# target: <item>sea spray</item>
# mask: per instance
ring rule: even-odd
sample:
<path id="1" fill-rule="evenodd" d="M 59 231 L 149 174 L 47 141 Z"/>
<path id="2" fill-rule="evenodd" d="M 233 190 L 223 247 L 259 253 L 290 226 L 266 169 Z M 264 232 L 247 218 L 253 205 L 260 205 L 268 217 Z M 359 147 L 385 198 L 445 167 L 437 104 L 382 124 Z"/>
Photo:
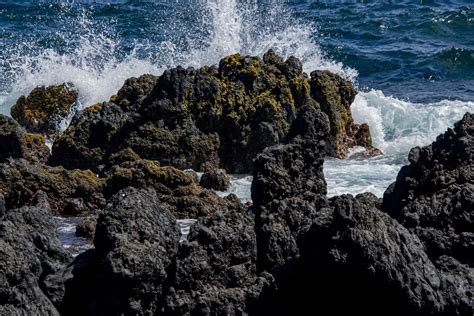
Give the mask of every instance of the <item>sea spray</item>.
<path id="1" fill-rule="evenodd" d="M 295 56 L 302 60 L 306 73 L 318 69 L 329 69 L 358 84 L 357 71 L 331 59 L 319 44 L 328 37 L 320 37 L 317 24 L 296 14 L 292 7 L 280 1 L 228 0 L 200 0 L 202 1 L 151 2 L 129 3 L 125 1 L 44 1 L 21 7 L 20 13 L 10 12 L 8 19 L 27 29 L 35 25 L 31 32 L 17 32 L 14 27 L 5 29 L 4 36 L 0 36 L 0 45 L 5 48 L 0 54 L 0 107 L 2 113 L 9 114 L 10 107 L 20 95 L 29 93 L 34 86 L 71 82 L 78 88 L 80 96 L 78 108 L 106 100 L 118 90 L 126 78 L 146 73 L 159 74 L 165 69 L 179 65 L 196 67 L 217 63 L 223 56 L 237 52 L 262 56 L 270 47 L 284 57 Z M 380 158 L 352 161 L 326 160 L 325 171 L 330 195 L 342 193 L 357 193 L 368 190 L 380 196 L 389 183 L 393 181 L 401 165 L 405 164 L 408 150 L 415 145 L 426 145 L 467 111 L 474 111 L 473 102 L 447 101 L 420 104 L 385 96 L 381 91 L 369 90 L 360 93 L 352 107 L 356 122 L 369 122 L 375 144 L 386 154 Z M 439 62 L 459 70 L 459 60 L 467 66 L 470 61 L 467 49 L 444 49 L 442 54 L 434 53 Z M 470 22 L 472 14 L 468 10 L 459 26 Z M 249 196 L 250 179 L 239 187 L 246 188 Z M 394 28 L 385 22 L 384 35 Z M 446 29 L 441 19 L 435 23 Z M 55 30 L 41 33 L 41 28 Z M 117 19 L 117 12 L 125 15 Z"/>

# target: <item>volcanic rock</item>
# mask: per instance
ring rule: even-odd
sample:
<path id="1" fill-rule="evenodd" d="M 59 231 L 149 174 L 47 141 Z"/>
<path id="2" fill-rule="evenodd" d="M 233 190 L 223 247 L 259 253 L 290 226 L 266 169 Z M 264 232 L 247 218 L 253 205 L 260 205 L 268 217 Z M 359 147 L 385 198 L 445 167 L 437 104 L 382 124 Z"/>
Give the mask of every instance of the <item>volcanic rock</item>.
<path id="1" fill-rule="evenodd" d="M 61 303 L 50 299 L 51 295 L 43 281 L 48 275 L 53 274 L 63 268 L 70 260 L 69 254 L 65 251 L 57 237 L 56 229 L 47 200 L 47 196 L 40 191 L 36 197 L 36 203 L 32 206 L 27 206 L 17 209 L 8 209 L 0 218 L 0 315 L 30 315 L 34 314 L 59 315 L 56 304 Z"/>
<path id="2" fill-rule="evenodd" d="M 350 107 L 354 100 L 357 92 L 351 83 L 337 75 L 328 71 L 312 71 L 310 81 L 311 89 L 311 95 L 320 105 L 322 111 L 328 115 L 330 123 L 330 136 L 328 137 L 327 152 L 330 156 L 342 159 L 347 158 L 350 148 L 357 146 L 363 147 L 374 155 L 381 154 L 381 151 L 373 151 L 373 146 L 369 126 L 365 123 L 360 125 L 354 123 L 351 112 Z"/>
<path id="3" fill-rule="evenodd" d="M 175 274 L 169 281 L 170 286 L 165 299 L 166 303 L 165 312 L 171 314 L 209 314 L 216 315 L 220 314 L 235 315 L 248 313 L 256 309 L 255 305 L 264 286 L 271 283 L 271 275 L 257 276 L 256 269 L 257 250 L 254 226 L 254 216 L 251 211 L 232 210 L 224 211 L 218 210 L 209 218 L 200 218 L 197 223 L 193 224 L 187 241 L 180 244 L 176 261 Z"/>
<path id="4" fill-rule="evenodd" d="M 121 189 L 131 186 L 138 188 L 153 188 L 156 192 L 161 202 L 166 203 L 169 209 L 177 219 L 196 218 L 199 216 L 210 216 L 216 209 L 229 207 L 240 208 L 244 206 L 238 201 L 221 198 L 211 191 L 202 188 L 197 185 L 192 174 L 177 169 L 169 166 L 161 166 L 157 161 L 143 160 L 137 160 L 113 166 L 105 175 L 105 193 L 106 197 L 110 197 Z"/>
<path id="5" fill-rule="evenodd" d="M 136 105 L 138 101 L 142 100 L 154 87 L 159 77 L 149 74 L 145 74 L 138 77 L 139 78 L 134 77 L 127 79 L 124 84 L 121 88 L 116 95 L 112 96 L 110 102 L 113 102 L 125 109 L 131 106 Z"/>
<path id="6" fill-rule="evenodd" d="M 226 56 L 218 66 L 186 69 L 179 67 L 165 71 L 159 78 L 147 75 L 130 79 L 111 101 L 117 102 L 94 105 L 76 116 L 69 127 L 54 144 L 51 163 L 57 165 L 62 164 L 67 168 L 89 169 L 98 172 L 109 156 L 129 147 L 143 159 L 156 160 L 163 165 L 169 165 L 182 169 L 204 170 L 203 165 L 210 163 L 216 168 L 220 166 L 230 173 L 249 173 L 253 169 L 252 160 L 266 147 L 286 142 L 290 127 L 303 108 L 310 107 L 318 111 L 324 110 L 330 115 L 332 132 L 329 136 L 331 147 L 329 153 L 338 156 L 352 146 L 359 145 L 371 147 L 369 130 L 362 128 L 356 128 L 352 120 L 349 107 L 356 93 L 350 83 L 335 75 L 313 73 L 311 84 L 299 61 L 292 56 L 285 62 L 271 50 L 261 58 L 237 55 Z M 314 97 L 325 105 L 321 109 Z M 364 130 L 363 135 L 355 136 L 358 130 Z"/>
<path id="7" fill-rule="evenodd" d="M 59 85 L 54 85 L 46 87 L 42 86 L 34 88 L 27 97 L 21 96 L 11 108 L 11 115 L 16 120 L 29 132 L 38 133 L 48 136 L 54 136 L 59 130 L 61 121 L 67 117 L 71 113 L 73 106 L 77 101 L 78 93 L 71 84 L 63 84 Z"/>
<path id="8" fill-rule="evenodd" d="M 202 187 L 216 190 L 221 191 L 225 191 L 229 189 L 230 183 L 230 179 L 225 170 L 223 169 L 214 169 L 214 168 L 205 172 L 204 172 L 201 178 L 199 183 Z"/>
<path id="9" fill-rule="evenodd" d="M 48 200 L 51 206 L 51 210 L 56 214 L 67 213 L 70 215 L 76 215 L 83 213 L 93 212 L 103 204 L 104 200 L 101 192 L 103 188 L 103 181 L 94 174 L 88 170 L 67 170 L 61 167 L 52 167 L 40 164 L 34 164 L 20 159 L 0 164 L 0 192 L 4 195 L 7 208 L 12 208 L 21 206 L 30 203 L 32 199 L 39 190 L 45 191 L 48 195 Z"/>
<path id="10" fill-rule="evenodd" d="M 409 155 L 410 164 L 402 168 L 397 177 L 397 181 L 388 188 L 384 195 L 383 209 L 420 237 L 432 258 L 444 255 L 452 256 L 462 262 L 470 262 L 471 268 L 474 261 L 474 115 L 467 113 L 462 120 L 455 124 L 454 129 L 449 128 L 447 132 L 439 136 L 431 145 L 421 148 L 417 147 L 412 149 Z"/>
<path id="11" fill-rule="evenodd" d="M 306 233 L 319 210 L 327 206 L 326 195 L 326 183 L 324 179 L 323 166 L 325 151 L 325 141 L 329 128 L 329 123 L 326 115 L 309 107 L 295 121 L 291 131 L 296 135 L 290 143 L 268 148 L 254 160 L 254 179 L 252 183 L 252 195 L 256 216 L 256 229 L 258 245 L 258 263 L 260 271 L 265 270 L 272 273 L 279 273 L 274 270 L 283 267 L 290 258 L 297 258 L 299 254 L 298 242 L 300 235 Z"/>
<path id="12" fill-rule="evenodd" d="M 0 162 L 4 162 L 10 159 L 23 158 L 33 162 L 44 162 L 48 160 L 50 154 L 48 148 L 45 143 L 45 137 L 38 134 L 27 133 L 16 121 L 4 115 L 0 115 Z"/>

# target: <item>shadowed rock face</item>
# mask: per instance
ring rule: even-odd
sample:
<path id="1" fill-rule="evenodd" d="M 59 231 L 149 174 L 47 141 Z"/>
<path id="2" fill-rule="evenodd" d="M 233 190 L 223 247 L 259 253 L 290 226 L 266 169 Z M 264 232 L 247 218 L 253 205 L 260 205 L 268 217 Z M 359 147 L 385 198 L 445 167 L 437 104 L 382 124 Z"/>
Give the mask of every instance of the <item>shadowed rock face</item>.
<path id="1" fill-rule="evenodd" d="M 314 73 L 311 81 L 303 71 L 301 63 L 292 57 L 285 61 L 270 50 L 263 58 L 235 55 L 228 56 L 221 60 L 218 66 L 186 69 L 180 67 L 166 71 L 159 78 L 148 75 L 128 80 L 116 96 L 111 98 L 112 103 L 94 105 L 76 116 L 70 126 L 54 144 L 51 164 L 62 164 L 66 167 L 99 170 L 111 154 L 130 147 L 142 158 L 156 160 L 165 165 L 170 165 L 182 169 L 191 168 L 199 171 L 206 165 L 221 166 L 231 173 L 247 173 L 252 171 L 252 159 L 266 147 L 286 142 L 291 125 L 301 111 L 308 107 L 318 111 L 322 109 L 315 98 L 321 102 L 329 116 L 331 127 L 329 153 L 338 157 L 346 157 L 349 148 L 358 145 L 371 148 L 370 134 L 367 128 L 354 127 L 350 110 L 350 105 L 356 93 L 350 82 L 344 80 L 336 75 L 324 73 Z"/>
<path id="2" fill-rule="evenodd" d="M 3 204 L 0 215 L 0 315 L 30 315 L 34 314 L 53 315 L 60 315 L 54 304 L 59 302 L 49 300 L 51 292 L 46 289 L 45 280 L 49 274 L 53 274 L 63 268 L 66 263 L 70 261 L 69 254 L 65 251 L 57 237 L 56 229 L 45 193 L 39 192 L 34 206 L 27 206 L 17 209 L 5 209 Z"/>
<path id="3" fill-rule="evenodd" d="M 254 203 L 256 218 L 255 228 L 258 241 L 259 270 L 264 270 L 271 272 L 286 264 L 289 258 L 295 258 L 299 257 L 298 239 L 310 226 L 318 211 L 326 206 L 326 185 L 323 172 L 323 163 L 325 151 L 325 141 L 329 128 L 329 123 L 325 114 L 309 108 L 295 121 L 292 130 L 299 133 L 290 143 L 269 148 L 256 158 L 254 168 L 254 180 L 252 184 L 252 199 Z"/>
<path id="4" fill-rule="evenodd" d="M 411 150 L 409 157 L 410 165 L 403 167 L 397 177 L 397 181 L 388 188 L 384 195 L 383 209 L 420 237 L 424 243 L 430 256 L 435 258 L 441 255 L 448 255 L 469 263 L 472 267 L 474 259 L 474 115 L 467 113 L 461 121 L 455 124 L 454 128 L 439 136 L 434 143 L 423 148 L 416 147 Z"/>
<path id="5" fill-rule="evenodd" d="M 305 151 L 311 145 L 298 146 L 299 137 L 286 145 L 268 149 L 256 159 L 252 192 L 256 214 L 256 225 L 259 271 L 270 271 L 275 278 L 275 287 L 265 294 L 273 304 L 268 307 L 271 314 L 307 313 L 313 311 L 316 297 L 318 308 L 344 314 L 351 313 L 370 315 L 379 315 L 382 309 L 387 315 L 471 315 L 473 310 L 472 298 L 473 280 L 472 266 L 457 259 L 444 254 L 433 257 L 422 229 L 406 227 L 380 210 L 381 200 L 370 194 L 337 197 L 325 202 L 325 195 L 318 196 L 318 192 L 324 192 L 324 185 L 317 186 L 318 180 L 324 183 L 323 176 L 317 177 L 322 159 L 314 161 L 305 157 Z M 445 136 L 440 138 L 431 146 L 447 157 L 438 156 L 439 161 L 451 162 L 451 170 L 459 168 L 469 172 L 472 162 L 466 153 L 472 153 L 472 142 L 469 138 L 471 119 L 469 113 L 456 127 L 458 137 L 445 142 Z M 469 238 L 473 226 L 469 224 L 472 207 L 462 208 L 463 204 L 456 205 L 468 213 L 462 216 L 465 224 L 462 236 Z M 451 202 L 455 198 L 445 194 L 439 196 L 441 206 Z M 437 196 L 437 192 L 431 186 L 425 187 L 424 196 Z M 457 218 L 452 216 L 443 230 L 455 231 L 448 225 Z M 431 239 L 438 247 L 444 246 L 444 240 Z M 464 182 L 459 190 L 469 189 L 471 184 Z M 457 149 L 455 155 L 449 155 L 453 147 Z M 311 157 L 315 157 L 318 151 L 313 148 Z M 416 185 L 412 190 L 417 191 L 424 187 Z M 464 251 L 464 257 L 473 253 Z M 397 212 L 396 203 L 391 210 Z M 386 195 L 384 202 L 385 208 L 388 200 Z M 317 142 L 317 137 L 309 138 Z M 463 246 L 470 247 L 466 242 Z"/>
<path id="6" fill-rule="evenodd" d="M 421 148 L 417 147 L 412 149 L 409 156 L 410 165 L 403 167 L 397 177 L 397 181 L 390 186 L 385 193 L 382 209 L 395 218 L 421 240 L 429 257 L 437 267 L 442 286 L 440 289 L 446 301 L 445 313 L 466 313 L 466 315 L 473 312 L 474 272 L 474 153 L 474 116 L 468 112 L 461 121 L 455 124 L 454 128 L 439 136 L 431 145 Z"/>
<path id="7" fill-rule="evenodd" d="M 201 315 L 208 314 L 229 314 L 236 315 L 256 309 L 256 304 L 263 287 L 271 282 L 270 275 L 257 276 L 256 269 L 257 249 L 255 232 L 253 226 L 255 217 L 251 211 L 230 210 L 228 211 L 217 211 L 211 218 L 201 218 L 193 226 L 187 242 L 180 244 L 176 261 L 175 275 L 169 282 L 170 286 L 166 298 L 166 313 L 178 315 L 189 313 Z"/>
<path id="8" fill-rule="evenodd" d="M 156 302 L 162 292 L 162 283 L 167 277 L 167 270 L 176 254 L 180 236 L 176 219 L 166 207 L 160 203 L 155 192 L 151 190 L 126 189 L 121 191 L 110 200 L 106 209 L 99 217 L 94 241 L 99 265 L 99 271 L 103 271 L 102 277 L 104 290 L 98 295 L 106 295 L 99 298 L 98 303 L 104 306 L 104 310 L 112 314 L 119 313 L 156 313 L 159 307 Z"/>
<path id="9" fill-rule="evenodd" d="M 45 137 L 38 134 L 27 133 L 17 122 L 10 118 L 0 114 L 0 142 L 1 146 L 0 155 L 0 162 L 4 162 L 11 158 L 12 159 L 22 158 L 34 162 L 46 162 L 50 155 L 49 150 L 45 143 Z"/>

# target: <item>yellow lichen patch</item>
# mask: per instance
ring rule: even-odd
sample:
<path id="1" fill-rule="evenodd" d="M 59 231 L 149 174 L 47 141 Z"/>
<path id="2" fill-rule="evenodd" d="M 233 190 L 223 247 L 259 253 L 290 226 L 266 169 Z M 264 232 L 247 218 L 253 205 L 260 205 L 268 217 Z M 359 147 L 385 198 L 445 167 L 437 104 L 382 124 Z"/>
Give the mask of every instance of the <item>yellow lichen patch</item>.
<path id="1" fill-rule="evenodd" d="M 95 174 L 90 170 L 74 170 L 71 172 L 72 176 L 87 180 L 92 182 L 96 183 L 100 181 L 96 174 Z"/>
<path id="2" fill-rule="evenodd" d="M 103 103 L 96 103 L 90 106 L 85 109 L 86 110 L 94 112 L 98 112 L 102 111 L 103 107 Z"/>
<path id="3" fill-rule="evenodd" d="M 24 136 L 24 141 L 28 148 L 32 148 L 37 146 L 41 146 L 45 145 L 45 138 L 43 135 L 39 134 L 29 133 L 25 133 Z"/>

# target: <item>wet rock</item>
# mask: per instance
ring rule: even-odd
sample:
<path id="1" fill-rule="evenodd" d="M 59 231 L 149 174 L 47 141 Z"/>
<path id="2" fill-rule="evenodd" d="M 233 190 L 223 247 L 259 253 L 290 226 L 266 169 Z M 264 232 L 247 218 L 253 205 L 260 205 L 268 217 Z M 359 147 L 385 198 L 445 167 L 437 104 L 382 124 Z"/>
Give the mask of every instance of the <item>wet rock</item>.
<path id="1" fill-rule="evenodd" d="M 203 165 L 210 162 L 215 167 L 221 166 L 229 173 L 249 173 L 252 169 L 252 161 L 264 148 L 287 141 L 290 127 L 300 112 L 307 107 L 320 111 L 320 106 L 311 95 L 317 95 L 334 123 L 342 126 L 335 135 L 331 134 L 331 144 L 338 148 L 352 146 L 348 139 L 355 139 L 356 130 L 351 118 L 349 107 L 356 93 L 349 82 L 343 80 L 336 75 L 327 74 L 319 81 L 313 78 L 311 87 L 299 61 L 292 56 L 286 62 L 270 50 L 264 55 L 263 59 L 236 54 L 223 58 L 218 66 L 186 69 L 180 67 L 166 71 L 159 78 L 147 75 L 130 79 L 111 101 L 116 102 L 96 105 L 77 115 L 70 126 L 54 145 L 51 162 L 57 165 L 62 163 L 67 168 L 88 168 L 97 172 L 111 155 L 129 147 L 143 159 L 156 160 L 163 165 L 169 165 L 182 169 L 204 170 Z M 356 128 L 365 131 L 354 142 L 371 147 L 368 129 Z M 344 150 L 335 149 L 329 152 L 335 155 Z"/>
<path id="2" fill-rule="evenodd" d="M 7 208 L 18 207 L 30 203 L 35 194 L 41 190 L 45 191 L 48 195 L 48 200 L 51 206 L 52 211 L 57 214 L 68 213 L 71 215 L 75 215 L 92 212 L 100 208 L 104 202 L 102 193 L 103 185 L 103 181 L 94 174 L 88 170 L 67 170 L 61 167 L 52 167 L 40 164 L 36 164 L 30 163 L 24 160 L 12 160 L 12 161 L 0 164 L 0 191 L 4 196 Z"/>
<path id="3" fill-rule="evenodd" d="M 4 162 L 11 158 L 23 158 L 33 162 L 44 162 L 48 160 L 50 154 L 47 146 L 46 145 L 44 136 L 37 134 L 27 133 L 17 122 L 10 118 L 2 115 L 0 115 L 0 144 L 1 148 L 0 153 L 0 162 Z"/>
<path id="4" fill-rule="evenodd" d="M 224 169 L 212 169 L 203 173 L 199 183 L 202 187 L 206 188 L 221 191 L 225 191 L 229 189 L 230 183 L 230 178 Z"/>
<path id="5" fill-rule="evenodd" d="M 145 74 L 138 77 L 139 78 L 134 77 L 127 79 L 116 95 L 111 98 L 110 102 L 114 102 L 123 108 L 127 108 L 131 106 L 135 106 L 137 102 L 144 98 L 154 87 L 159 77 L 149 74 Z"/>
<path id="6" fill-rule="evenodd" d="M 78 94 L 71 84 L 63 84 L 59 85 L 54 85 L 46 87 L 42 86 L 34 88 L 27 97 L 22 96 L 17 100 L 16 104 L 11 107 L 11 116 L 30 132 L 44 134 L 42 135 L 52 136 L 58 132 L 61 121 L 67 117 L 71 113 L 73 106 L 77 100 Z"/>
<path id="7" fill-rule="evenodd" d="M 462 262 L 474 262 L 474 115 L 467 113 L 462 120 L 455 124 L 454 129 L 449 128 L 443 135 L 438 136 L 435 142 L 425 147 L 412 149 L 409 156 L 410 164 L 402 168 L 397 177 L 396 182 L 391 185 L 384 194 L 383 209 L 420 237 L 432 258 L 444 255 L 451 256 Z"/>
<path id="8" fill-rule="evenodd" d="M 70 261 L 70 257 L 63 248 L 58 239 L 50 208 L 47 201 L 47 196 L 41 192 L 36 195 L 36 200 L 33 206 L 27 206 L 17 209 L 9 209 L 0 219 L 0 278 L 1 282 L 0 291 L 0 315 L 29 315 L 34 314 L 59 315 L 57 307 L 60 302 L 51 299 L 53 295 L 43 282 L 48 275 L 53 274 L 61 269 Z"/>
<path id="9" fill-rule="evenodd" d="M 379 156 L 383 154 L 379 149 L 375 148 L 370 148 L 372 149 L 366 149 L 362 151 L 354 153 L 349 156 L 349 159 L 360 159 L 362 160 L 370 158 Z"/>
<path id="10" fill-rule="evenodd" d="M 76 229 L 75 236 L 85 238 L 90 240 L 94 239 L 97 222 L 97 218 L 95 217 L 85 217 L 87 218 L 83 218 L 81 223 L 80 224 L 76 226 Z"/>
<path id="11" fill-rule="evenodd" d="M 347 158 L 350 148 L 357 146 L 361 146 L 369 150 L 373 149 L 369 127 L 366 123 L 359 125 L 354 123 L 351 112 L 350 107 L 354 100 L 357 92 L 351 83 L 337 75 L 327 71 L 313 71 L 311 74 L 310 86 L 311 84 L 311 95 L 315 100 L 319 102 L 322 111 L 328 115 L 330 123 L 330 132 L 327 147 L 327 151 L 329 155 L 342 159 Z"/>

